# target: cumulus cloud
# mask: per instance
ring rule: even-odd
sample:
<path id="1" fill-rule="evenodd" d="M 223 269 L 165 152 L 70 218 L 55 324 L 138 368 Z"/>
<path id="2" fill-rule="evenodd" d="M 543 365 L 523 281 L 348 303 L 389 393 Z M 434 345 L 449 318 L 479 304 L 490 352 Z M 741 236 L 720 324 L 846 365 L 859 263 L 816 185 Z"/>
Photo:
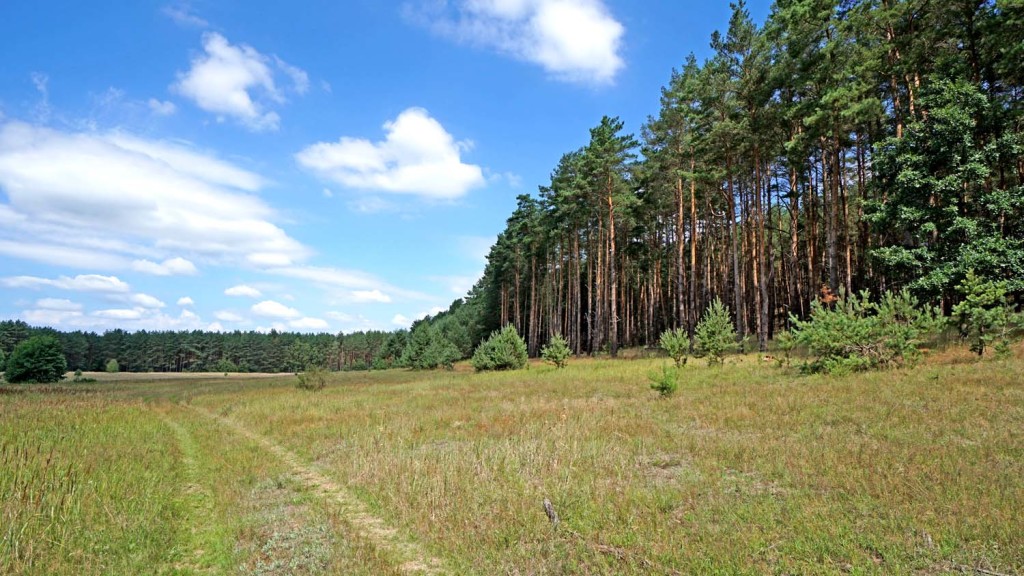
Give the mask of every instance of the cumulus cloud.
<path id="1" fill-rule="evenodd" d="M 162 275 L 194 273 L 194 264 L 182 257 L 164 259 L 171 252 L 210 260 L 247 263 L 254 258 L 286 265 L 305 258 L 309 251 L 271 221 L 276 213 L 254 194 L 266 184 L 263 177 L 185 145 L 136 137 L 122 132 L 94 133 L 70 133 L 18 122 L 0 123 L 0 186 L 10 203 L 0 203 L 0 254 L 68 267 L 108 270 L 130 269 Z"/>
<path id="2" fill-rule="evenodd" d="M 159 276 L 186 275 L 193 275 L 198 273 L 196 266 L 191 262 L 183 258 L 177 257 L 165 260 L 161 263 L 157 263 L 146 260 L 137 260 L 132 263 L 132 269 L 136 271 Z"/>
<path id="3" fill-rule="evenodd" d="M 237 323 L 245 321 L 245 318 L 235 313 L 228 311 L 219 311 L 214 314 L 216 319 L 220 321 L 233 323 Z"/>
<path id="4" fill-rule="evenodd" d="M 408 194 L 437 199 L 453 199 L 464 195 L 470 190 L 485 184 L 484 172 L 479 166 L 463 163 L 460 155 L 470 147 L 469 142 L 459 142 L 423 108 L 410 108 L 401 113 L 397 118 L 384 124 L 385 140 L 376 143 L 365 139 L 342 137 L 337 143 L 315 143 L 295 155 L 299 165 L 347 188 L 363 191 Z"/>
<path id="5" fill-rule="evenodd" d="M 0 282 L 5 286 L 11 288 L 37 288 L 50 287 L 72 291 L 119 293 L 128 292 L 131 286 L 114 276 L 88 275 L 79 275 L 74 277 L 61 276 L 56 279 L 51 279 L 29 276 L 20 276 L 4 278 Z"/>
<path id="6" fill-rule="evenodd" d="M 267 300 L 252 306 L 251 311 L 255 314 L 263 317 L 285 319 L 298 319 L 303 315 L 295 309 L 274 301 Z"/>
<path id="7" fill-rule="evenodd" d="M 300 319 L 294 320 L 289 322 L 289 327 L 298 330 L 308 331 L 319 330 L 324 330 L 328 328 L 329 324 L 325 320 L 318 318 L 305 317 Z"/>
<path id="8" fill-rule="evenodd" d="M 263 295 L 261 291 L 253 287 L 246 285 L 239 285 L 226 289 L 224 292 L 225 295 L 235 297 L 244 297 L 257 298 Z"/>
<path id="9" fill-rule="evenodd" d="M 422 10 L 409 12 L 412 17 L 439 35 L 459 42 L 490 49 L 517 59 L 539 65 L 554 77 L 561 80 L 593 84 L 610 84 L 624 65 L 621 50 L 625 28 L 611 13 L 602 0 L 458 0 L 454 2 L 424 4 Z"/>
<path id="10" fill-rule="evenodd" d="M 36 309 L 55 311 L 81 311 L 83 307 L 82 304 L 76 303 L 66 299 L 61 299 L 46 298 L 36 301 Z"/>
<path id="11" fill-rule="evenodd" d="M 392 324 L 399 327 L 408 328 L 416 320 L 420 320 L 425 318 L 428 316 L 433 316 L 445 311 L 445 308 L 437 306 L 430 309 L 430 310 L 421 312 L 415 316 L 415 320 L 412 320 L 402 314 L 396 314 L 392 320 Z"/>
<path id="12" fill-rule="evenodd" d="M 182 307 L 187 306 L 194 306 L 195 302 L 191 297 L 182 297 L 177 300 L 177 305 Z"/>
<path id="13" fill-rule="evenodd" d="M 309 82 L 307 73 L 275 56 L 271 58 L 262 54 L 247 44 L 233 45 L 219 33 L 208 33 L 203 36 L 203 53 L 192 60 L 191 67 L 187 72 L 179 73 L 177 81 L 172 87 L 174 91 L 191 100 L 200 108 L 221 118 L 231 117 L 253 131 L 273 131 L 279 128 L 280 116 L 268 108 L 285 103 L 284 93 L 275 82 L 275 68 L 288 76 L 292 83 L 294 91 L 301 94 L 308 90 Z"/>
<path id="14" fill-rule="evenodd" d="M 166 305 L 156 297 L 147 294 L 139 293 L 131 295 L 127 299 L 127 301 L 134 304 L 138 307 L 146 309 L 156 309 L 165 307 Z"/>
<path id="15" fill-rule="evenodd" d="M 103 309 L 90 312 L 84 311 L 82 305 L 63 299 L 41 299 L 36 302 L 33 308 L 21 311 L 18 317 L 33 325 L 54 327 L 58 329 L 71 330 L 77 329 L 99 331 L 116 328 L 131 330 L 195 330 L 203 327 L 200 317 L 190 310 L 182 310 L 179 316 L 166 315 L 157 308 L 150 308 L 139 306 Z"/>
<path id="16" fill-rule="evenodd" d="M 93 313 L 94 316 L 101 318 L 112 320 L 125 320 L 123 321 L 137 320 L 141 319 L 145 313 L 144 309 L 135 308 L 133 309 L 114 309 L 100 310 Z"/>
<path id="17" fill-rule="evenodd" d="M 390 303 L 392 298 L 379 290 L 363 290 L 361 291 L 353 291 L 352 296 L 355 302 L 366 303 L 374 302 L 379 303 Z"/>

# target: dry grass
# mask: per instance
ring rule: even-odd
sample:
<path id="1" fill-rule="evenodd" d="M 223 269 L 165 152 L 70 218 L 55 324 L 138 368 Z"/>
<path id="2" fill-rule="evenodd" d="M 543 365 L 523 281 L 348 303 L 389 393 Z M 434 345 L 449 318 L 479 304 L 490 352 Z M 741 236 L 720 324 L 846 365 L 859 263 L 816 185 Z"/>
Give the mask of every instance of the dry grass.
<path id="1" fill-rule="evenodd" d="M 745 356 L 722 367 L 686 366 L 677 394 L 665 400 L 649 389 L 647 374 L 661 367 L 664 359 L 577 360 L 561 371 L 535 363 L 530 370 L 503 374 L 393 371 L 334 375 L 322 393 L 297 391 L 293 378 L 246 381 L 133 382 L 89 385 L 96 395 L 24 394 L 0 396 L 0 441 L 6 446 L 61 446 L 59 425 L 48 416 L 55 402 L 78 427 L 122 425 L 128 437 L 78 433 L 75 448 L 58 449 L 60 465 L 75 468 L 75 485 L 96 476 L 104 450 L 132 450 L 139 465 L 119 464 L 115 477 L 145 485 L 151 475 L 168 474 L 172 480 L 151 486 L 172 505 L 123 510 L 115 521 L 79 512 L 84 524 L 157 526 L 164 543 L 136 542 L 134 556 L 123 541 L 108 538 L 109 550 L 94 550 L 74 537 L 64 545 L 38 544 L 31 556 L 57 573 L 97 573 L 103 570 L 72 571 L 69 563 L 130 568 L 144 561 L 173 568 L 183 555 L 168 559 L 166 540 L 183 550 L 212 550 L 200 567 L 215 574 L 255 569 L 262 550 L 313 551 L 295 558 L 297 572 L 385 573 L 399 569 L 352 530 L 343 513 L 308 491 L 260 446 L 219 428 L 171 402 L 189 402 L 279 444 L 363 501 L 375 515 L 460 574 L 628 574 L 669 573 L 942 574 L 970 566 L 1012 575 L 1024 570 L 1024 350 L 1018 347 L 1012 360 L 979 362 L 956 351 L 937 352 L 916 370 L 839 377 L 804 377 Z M 23 518 L 39 508 L 7 503 L 8 480 L 0 477 L 5 517 Z M 23 530 L 33 542 L 55 541 L 44 517 Z M 114 484 L 97 496 L 119 507 L 127 495 Z M 562 522 L 552 528 L 540 503 L 551 500 Z M 265 531 L 279 524 L 295 528 L 290 536 Z M 270 498 L 278 484 L 287 496 Z M 192 531 L 211 522 L 220 527 Z"/>

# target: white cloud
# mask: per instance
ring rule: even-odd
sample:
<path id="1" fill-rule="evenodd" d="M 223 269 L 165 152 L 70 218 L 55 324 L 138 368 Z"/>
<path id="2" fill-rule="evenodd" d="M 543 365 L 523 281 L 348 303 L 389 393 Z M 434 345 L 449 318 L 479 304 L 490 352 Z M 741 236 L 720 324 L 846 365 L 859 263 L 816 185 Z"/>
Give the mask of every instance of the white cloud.
<path id="1" fill-rule="evenodd" d="M 191 297 L 182 297 L 177 300 L 177 305 L 182 307 L 187 306 L 194 306 L 195 302 Z"/>
<path id="2" fill-rule="evenodd" d="M 407 317 L 401 314 L 396 314 L 392 320 L 392 324 L 396 326 L 408 328 L 414 322 Z M 439 306 L 432 308 L 428 311 L 421 312 L 415 316 L 415 320 L 420 320 L 429 316 L 433 316 L 445 311 L 447 309 Z"/>
<path id="3" fill-rule="evenodd" d="M 244 297 L 257 298 L 263 295 L 261 291 L 253 287 L 246 285 L 239 285 L 226 289 L 224 292 L 225 295 L 235 297 Z"/>
<path id="4" fill-rule="evenodd" d="M 134 308 L 136 309 L 110 309 L 93 312 L 93 315 L 97 317 L 113 320 L 123 320 L 128 321 L 141 319 L 145 313 L 145 309 Z"/>
<path id="5" fill-rule="evenodd" d="M 214 315 L 217 320 L 224 322 L 237 323 L 245 321 L 245 318 L 239 315 L 229 311 L 217 311 Z"/>
<path id="6" fill-rule="evenodd" d="M 156 309 L 165 307 L 166 305 L 156 297 L 147 294 L 140 293 L 134 294 L 128 297 L 128 302 L 132 303 L 139 307 L 147 309 Z"/>
<path id="7" fill-rule="evenodd" d="M 33 325 L 54 327 L 58 329 L 71 330 L 77 329 L 99 331 L 116 328 L 131 330 L 195 330 L 203 327 L 198 316 L 193 311 L 183 310 L 178 317 L 161 313 L 159 309 L 142 307 L 103 309 L 88 313 L 83 312 L 80 306 L 65 300 L 49 299 L 38 300 L 33 309 L 23 310 L 18 317 Z"/>
<path id="8" fill-rule="evenodd" d="M 295 92 L 302 95 L 308 92 L 310 82 L 307 72 L 286 62 L 278 57 L 274 56 L 274 61 L 280 71 L 287 75 L 291 79 Z"/>
<path id="9" fill-rule="evenodd" d="M 48 75 L 38 72 L 33 72 L 30 76 L 32 82 L 40 96 L 40 100 L 36 105 L 34 109 L 34 115 L 37 120 L 44 123 L 48 122 L 52 113 L 52 108 L 49 101 L 49 96 L 48 85 L 49 79 Z"/>
<path id="10" fill-rule="evenodd" d="M 308 75 L 302 70 L 288 64 L 276 56 L 269 58 L 248 45 L 232 45 L 221 34 L 209 33 L 203 35 L 204 54 L 192 59 L 190 71 L 179 74 L 177 82 L 171 87 L 174 91 L 192 100 L 202 109 L 223 117 L 231 117 L 253 131 L 278 130 L 280 118 L 276 112 L 268 110 L 269 106 L 285 103 L 285 97 L 276 84 L 271 62 L 292 80 L 294 91 L 300 94 L 307 92 L 309 84 Z"/>
<path id="11" fill-rule="evenodd" d="M 459 0 L 455 2 L 432 3 L 411 16 L 438 34 L 456 41 L 491 49 L 518 59 L 539 65 L 557 79 L 592 84 L 610 84 L 625 64 L 620 54 L 625 27 L 614 18 L 602 0 Z"/>
<path id="12" fill-rule="evenodd" d="M 305 330 L 309 331 L 316 330 L 324 330 L 328 328 L 329 324 L 324 319 L 305 317 L 300 319 L 288 322 L 290 327 L 297 330 Z"/>
<path id="13" fill-rule="evenodd" d="M 287 327 L 284 323 L 278 322 L 274 322 L 269 326 L 259 326 L 254 330 L 257 332 L 264 333 L 268 333 L 274 330 L 278 332 L 285 332 L 289 329 Z"/>
<path id="14" fill-rule="evenodd" d="M 128 261 L 122 257 L 98 251 L 46 243 L 16 240 L 0 240 L 0 254 L 22 259 L 30 260 L 56 266 L 86 269 L 118 270 L 128 267 Z M 38 227 L 38 222 L 27 222 L 24 228 L 33 228 Z M 0 175 L 0 184 L 2 184 L 2 175 Z"/>
<path id="15" fill-rule="evenodd" d="M 190 273 L 195 266 L 180 256 L 157 262 L 171 252 L 220 262 L 248 262 L 251 256 L 290 264 L 307 256 L 308 250 L 270 221 L 276 213 L 252 193 L 266 184 L 260 176 L 181 144 L 141 139 L 121 132 L 97 133 L 68 133 L 18 122 L 0 123 L 0 186 L 10 203 L 0 205 L 0 253 L 62 266 L 108 270 L 135 268 L 152 273 Z"/>
<path id="16" fill-rule="evenodd" d="M 73 278 L 62 276 L 56 279 L 50 279 L 28 276 L 21 276 L 5 278 L 0 281 L 4 286 L 12 288 L 31 288 L 52 287 L 60 289 L 74 291 L 120 293 L 130 291 L 130 285 L 113 276 L 89 275 L 78 275 Z"/>
<path id="17" fill-rule="evenodd" d="M 173 6 L 166 6 L 162 9 L 162 13 L 179 25 L 184 27 L 205 28 L 209 26 L 209 22 L 194 14 L 190 5 L 186 3 L 181 3 Z"/>
<path id="18" fill-rule="evenodd" d="M 354 302 L 363 303 L 368 303 L 372 302 L 381 303 L 389 303 L 392 301 L 390 296 L 378 290 L 365 290 L 361 291 L 353 291 L 352 295 Z"/>
<path id="19" fill-rule="evenodd" d="M 168 101 L 161 101 L 154 98 L 150 98 L 147 103 L 148 106 L 152 113 L 158 116 L 169 116 L 174 114 L 177 109 L 175 103 Z"/>
<path id="20" fill-rule="evenodd" d="M 430 300 L 431 297 L 419 292 L 394 287 L 370 274 L 358 271 L 324 267 L 302 266 L 304 267 L 291 267 L 271 268 L 264 271 L 272 274 L 310 282 L 332 294 L 338 301 L 347 303 L 358 302 L 360 297 L 364 300 L 378 295 L 373 293 L 378 291 L 381 295 L 389 298 L 396 297 L 408 300 Z"/>
<path id="21" fill-rule="evenodd" d="M 136 271 L 159 276 L 184 275 L 194 275 L 198 273 L 196 266 L 191 261 L 178 257 L 165 260 L 161 263 L 157 263 L 146 260 L 137 260 L 132 263 L 132 269 Z"/>
<path id="22" fill-rule="evenodd" d="M 213 322 L 207 326 L 205 330 L 209 332 L 225 332 L 224 327 L 218 322 Z"/>
<path id="23" fill-rule="evenodd" d="M 76 303 L 66 299 L 61 299 L 46 298 L 36 301 L 36 309 L 54 311 L 81 311 L 83 307 L 82 304 Z"/>
<path id="24" fill-rule="evenodd" d="M 22 311 L 20 318 L 32 326 L 69 327 L 78 325 L 83 322 L 84 316 L 81 311 L 70 310 L 33 309 Z"/>
<path id="25" fill-rule="evenodd" d="M 266 300 L 252 306 L 251 311 L 260 316 L 272 318 L 293 319 L 301 318 L 302 314 L 293 308 L 288 307 L 275 301 Z"/>
<path id="26" fill-rule="evenodd" d="M 480 166 L 462 163 L 461 153 L 470 147 L 469 143 L 455 141 L 452 135 L 423 108 L 410 108 L 401 113 L 395 120 L 384 123 L 385 140 L 376 143 L 363 139 L 343 137 L 336 143 L 316 143 L 297 153 L 295 158 L 301 166 L 350 189 L 416 195 L 437 199 L 452 199 L 462 196 L 472 189 L 486 183 Z"/>

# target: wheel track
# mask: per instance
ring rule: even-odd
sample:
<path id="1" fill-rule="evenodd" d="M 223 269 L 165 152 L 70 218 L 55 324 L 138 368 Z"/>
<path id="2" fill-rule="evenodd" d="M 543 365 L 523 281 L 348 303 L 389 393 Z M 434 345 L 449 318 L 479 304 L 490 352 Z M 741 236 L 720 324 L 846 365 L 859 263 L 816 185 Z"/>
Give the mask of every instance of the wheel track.
<path id="1" fill-rule="evenodd" d="M 397 570 L 404 574 L 444 575 L 449 573 L 438 558 L 432 556 L 417 543 L 402 536 L 399 531 L 389 526 L 381 519 L 371 514 L 365 505 L 340 485 L 301 460 L 295 453 L 233 420 L 192 405 L 186 405 L 191 410 L 227 428 L 261 446 L 279 458 L 305 486 L 337 507 L 345 521 L 356 534 L 397 561 Z"/>

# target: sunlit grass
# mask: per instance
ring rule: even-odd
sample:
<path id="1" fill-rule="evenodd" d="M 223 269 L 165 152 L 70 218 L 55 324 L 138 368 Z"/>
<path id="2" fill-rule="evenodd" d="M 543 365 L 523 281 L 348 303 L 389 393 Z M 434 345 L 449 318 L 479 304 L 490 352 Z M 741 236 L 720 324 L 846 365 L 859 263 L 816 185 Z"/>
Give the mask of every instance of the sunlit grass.
<path id="1" fill-rule="evenodd" d="M 309 573 L 384 574 L 398 568 L 356 532 L 343 514 L 305 487 L 263 448 L 188 406 L 225 417 L 286 448 L 358 497 L 378 516 L 460 574 L 616 574 L 679 573 L 942 574 L 973 566 L 1008 574 L 1024 571 L 1024 363 L 1019 350 L 1014 360 L 978 362 L 959 351 L 936 352 L 916 370 L 809 378 L 748 355 L 715 369 L 693 362 L 682 370 L 679 391 L 665 399 L 650 389 L 648 374 L 660 369 L 667 359 L 575 360 L 561 371 L 539 363 L 519 372 L 477 374 L 462 365 L 454 372 L 397 371 L 337 374 L 321 393 L 296 390 L 293 378 L 99 383 L 75 389 L 90 394 L 36 393 L 0 396 L 0 492 L 3 514 L 0 573 L 287 573 Z M 547 497 L 562 520 L 552 527 L 541 504 Z"/>

